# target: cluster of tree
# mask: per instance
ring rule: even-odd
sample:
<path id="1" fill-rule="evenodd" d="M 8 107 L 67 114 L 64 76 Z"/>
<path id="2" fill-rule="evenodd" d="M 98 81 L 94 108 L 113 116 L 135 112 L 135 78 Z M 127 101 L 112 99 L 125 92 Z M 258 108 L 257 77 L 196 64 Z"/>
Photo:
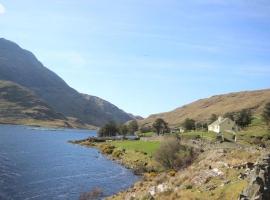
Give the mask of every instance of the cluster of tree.
<path id="1" fill-rule="evenodd" d="M 159 119 L 156 119 L 152 126 L 153 126 L 153 128 L 157 134 L 158 135 L 166 133 L 169 133 L 170 132 L 170 128 L 168 127 L 168 123 L 161 118 L 157 118 Z"/>
<path id="2" fill-rule="evenodd" d="M 216 114 L 212 114 L 209 119 L 208 121 L 209 123 L 210 124 L 214 122 L 218 119 L 218 116 Z"/>
<path id="3" fill-rule="evenodd" d="M 182 125 L 184 129 L 188 131 L 193 130 L 197 129 L 196 128 L 196 121 L 192 119 L 188 118 L 186 118 Z"/>
<path id="4" fill-rule="evenodd" d="M 155 160 L 161 164 L 165 169 L 171 169 L 178 170 L 187 166 L 192 163 L 192 162 L 196 156 L 197 155 L 193 148 L 187 147 L 181 144 L 179 139 L 175 137 L 169 137 L 161 143 L 160 147 L 156 152 L 154 155 Z"/>
<path id="5" fill-rule="evenodd" d="M 250 109 L 244 109 L 239 112 L 229 112 L 224 115 L 224 117 L 229 118 L 234 121 L 235 121 L 235 122 L 238 126 L 244 128 L 242 127 L 246 127 L 250 124 L 252 120 L 252 113 Z"/>
<path id="6" fill-rule="evenodd" d="M 195 129 L 201 131 L 205 131 L 206 129 L 206 132 L 208 128 L 208 124 L 204 122 L 195 122 Z"/>
<path id="7" fill-rule="evenodd" d="M 126 136 L 127 134 L 134 135 L 135 133 L 138 129 L 138 124 L 136 120 L 133 120 L 126 125 L 126 124 L 123 124 L 119 125 L 112 121 L 106 124 L 102 127 L 99 129 L 98 134 L 99 137 L 110 137 L 118 135 L 121 135 Z"/>

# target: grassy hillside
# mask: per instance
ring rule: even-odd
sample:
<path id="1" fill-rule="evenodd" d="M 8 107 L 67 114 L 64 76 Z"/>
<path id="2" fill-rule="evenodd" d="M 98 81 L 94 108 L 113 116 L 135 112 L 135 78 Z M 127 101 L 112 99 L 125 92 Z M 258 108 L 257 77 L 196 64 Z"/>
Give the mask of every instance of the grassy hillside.
<path id="1" fill-rule="evenodd" d="M 242 109 L 252 109 L 254 114 L 259 114 L 261 113 L 266 102 L 270 102 L 270 88 L 265 90 L 249 91 L 233 93 L 226 94 L 213 96 L 209 98 L 202 99 L 181 107 L 169 112 L 152 115 L 145 119 L 139 121 L 141 125 L 151 125 L 156 118 L 162 118 L 166 120 L 171 126 L 177 126 L 181 124 L 186 118 L 190 118 L 194 119 L 198 121 L 204 121 L 208 120 L 212 113 L 213 114 L 222 115 L 228 112 L 240 111 Z"/>
<path id="2" fill-rule="evenodd" d="M 41 64 L 32 53 L 23 49 L 13 42 L 0 38 L 0 80 L 5 80 L 14 82 L 23 86 L 34 92 L 37 96 L 45 102 L 57 112 L 64 114 L 65 116 L 77 118 L 84 122 L 99 126 L 103 125 L 109 121 L 113 120 L 120 123 L 133 119 L 130 115 L 110 103 L 105 101 L 102 99 L 91 96 L 86 96 L 81 94 L 66 84 L 59 76 Z M 89 78 L 91 78 L 91 72 L 89 72 Z"/>
<path id="3" fill-rule="evenodd" d="M 49 106 L 33 94 L 30 90 L 12 82 L 6 81 L 0 81 L 0 123 L 11 124 L 16 124 L 37 125 L 41 126 L 62 127 L 82 127 L 86 128 L 86 126 L 80 123 L 74 119 L 70 119 L 59 113 L 57 113 Z"/>

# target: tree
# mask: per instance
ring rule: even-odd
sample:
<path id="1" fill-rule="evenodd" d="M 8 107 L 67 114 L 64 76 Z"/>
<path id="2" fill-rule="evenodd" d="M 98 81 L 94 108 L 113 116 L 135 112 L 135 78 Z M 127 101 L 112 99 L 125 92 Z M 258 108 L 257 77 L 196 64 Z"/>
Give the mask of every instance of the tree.
<path id="1" fill-rule="evenodd" d="M 212 114 L 210 118 L 209 119 L 209 124 L 210 124 L 217 120 L 218 118 L 216 114 Z"/>
<path id="2" fill-rule="evenodd" d="M 264 120 L 270 129 L 270 102 L 269 102 L 265 105 L 262 116 Z"/>
<path id="3" fill-rule="evenodd" d="M 116 136 L 116 135 L 118 132 L 119 131 L 116 123 L 112 121 L 106 124 L 99 130 L 98 135 L 100 137 L 107 137 Z"/>
<path id="4" fill-rule="evenodd" d="M 245 127 L 249 125 L 251 123 L 252 119 L 252 114 L 250 109 L 242 109 L 241 111 L 237 112 L 229 112 L 224 115 L 224 117 L 228 118 L 234 121 L 235 121 L 236 124 L 241 127 Z"/>
<path id="5" fill-rule="evenodd" d="M 170 132 L 169 131 L 168 123 L 163 120 L 162 118 L 157 118 L 159 119 L 156 119 L 152 126 L 153 126 L 153 127 L 155 130 L 157 134 L 158 135 L 162 134 L 166 132 Z"/>
<path id="6" fill-rule="evenodd" d="M 233 121 L 235 121 L 235 117 L 236 113 L 230 112 L 226 112 L 228 113 L 225 113 L 223 117 L 226 118 L 228 118 L 232 120 Z"/>
<path id="7" fill-rule="evenodd" d="M 187 130 L 195 130 L 195 120 L 187 118 L 186 118 L 183 124 L 183 127 Z"/>
<path id="8" fill-rule="evenodd" d="M 138 131 L 139 126 L 138 125 L 137 121 L 136 120 L 132 120 L 130 123 L 129 121 L 128 128 L 129 133 L 133 134 L 137 131 Z"/>
<path id="9" fill-rule="evenodd" d="M 248 109 L 244 109 L 242 110 L 236 114 L 234 118 L 235 118 L 235 120 L 236 124 L 240 126 L 241 127 L 246 127 L 251 123 L 252 119 L 252 115 L 250 110 Z"/>
<path id="10" fill-rule="evenodd" d="M 128 129 L 127 125 L 123 124 L 119 126 L 119 131 L 121 135 L 126 136 L 128 133 Z"/>

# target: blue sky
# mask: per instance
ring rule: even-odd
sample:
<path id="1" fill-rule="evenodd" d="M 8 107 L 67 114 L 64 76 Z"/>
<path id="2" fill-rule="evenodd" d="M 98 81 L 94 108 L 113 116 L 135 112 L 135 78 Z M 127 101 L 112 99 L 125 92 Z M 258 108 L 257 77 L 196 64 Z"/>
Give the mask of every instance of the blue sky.
<path id="1" fill-rule="evenodd" d="M 195 100 L 217 94 L 237 91 L 269 88 L 270 82 L 270 1 L 266 0 L 165 0 L 69 0 L 48 0 L 44 1 L 26 0 L 22 1 L 14 0 L 0 0 L 0 36 L 13 41 L 33 52 L 44 65 L 58 74 L 72 87 L 81 92 L 98 96 L 111 102 L 128 112 L 144 116 L 155 113 L 168 111 Z"/>

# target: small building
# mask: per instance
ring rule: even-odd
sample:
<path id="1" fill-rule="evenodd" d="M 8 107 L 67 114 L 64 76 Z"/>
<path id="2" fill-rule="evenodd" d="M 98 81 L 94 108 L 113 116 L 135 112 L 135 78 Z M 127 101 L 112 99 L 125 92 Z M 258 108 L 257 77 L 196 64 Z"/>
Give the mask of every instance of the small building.
<path id="1" fill-rule="evenodd" d="M 234 132 L 238 131 L 238 127 L 234 121 L 228 118 L 219 117 L 218 119 L 208 126 L 208 131 L 212 131 L 217 133 L 221 133 L 226 131 L 229 132 Z"/>
<path id="2" fill-rule="evenodd" d="M 176 127 L 178 128 L 173 128 L 169 129 L 171 130 L 171 133 L 184 133 L 185 131 L 186 130 L 182 127 Z"/>

